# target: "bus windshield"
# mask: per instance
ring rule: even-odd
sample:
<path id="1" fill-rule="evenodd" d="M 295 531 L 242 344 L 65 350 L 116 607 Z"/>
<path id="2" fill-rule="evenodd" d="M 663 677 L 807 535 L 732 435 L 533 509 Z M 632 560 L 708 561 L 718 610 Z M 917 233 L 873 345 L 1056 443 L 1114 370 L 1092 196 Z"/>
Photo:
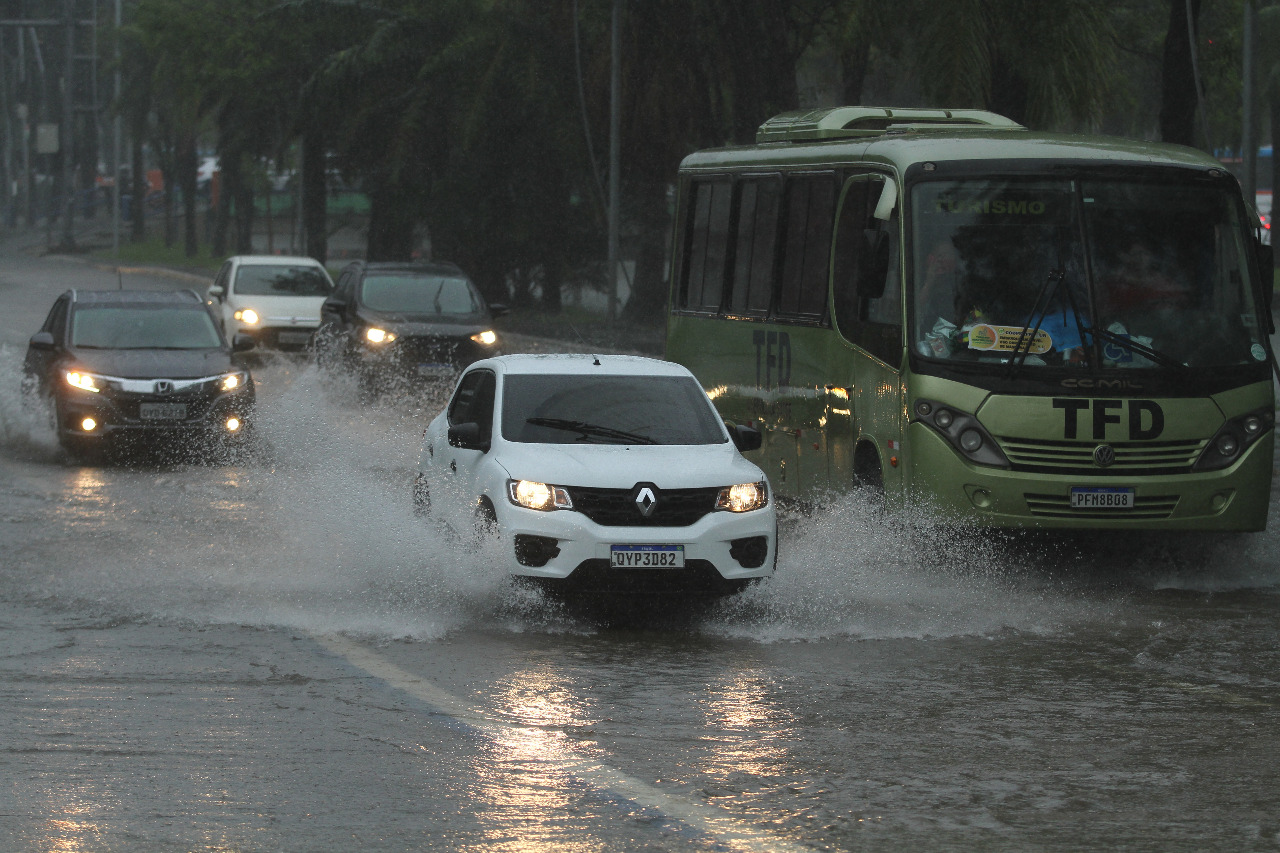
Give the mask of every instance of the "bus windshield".
<path id="1" fill-rule="evenodd" d="M 1001 365 L 1013 361 L 1029 370 L 1048 367 L 1121 369 L 1212 368 L 1255 363 L 1266 359 L 1262 329 L 1248 275 L 1245 236 L 1238 208 L 1227 191 L 1213 186 L 1086 178 L 1082 179 L 979 179 L 920 183 L 912 189 L 914 346 L 920 357 Z"/>

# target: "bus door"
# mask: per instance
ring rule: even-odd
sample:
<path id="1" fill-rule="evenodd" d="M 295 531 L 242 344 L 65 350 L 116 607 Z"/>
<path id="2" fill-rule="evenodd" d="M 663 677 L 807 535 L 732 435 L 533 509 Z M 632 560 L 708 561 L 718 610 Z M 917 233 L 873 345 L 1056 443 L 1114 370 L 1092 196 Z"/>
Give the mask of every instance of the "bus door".
<path id="1" fill-rule="evenodd" d="M 832 251 L 831 276 L 831 306 L 843 354 L 833 353 L 829 363 L 839 366 L 828 381 L 829 427 L 833 469 L 852 475 L 856 481 L 879 480 L 895 491 L 901 480 L 900 459 L 903 405 L 900 373 L 903 357 L 903 307 L 897 186 L 892 179 L 880 174 L 855 174 L 845 181 L 841 192 Z M 838 488 L 851 485 L 848 480 L 831 483 Z"/>

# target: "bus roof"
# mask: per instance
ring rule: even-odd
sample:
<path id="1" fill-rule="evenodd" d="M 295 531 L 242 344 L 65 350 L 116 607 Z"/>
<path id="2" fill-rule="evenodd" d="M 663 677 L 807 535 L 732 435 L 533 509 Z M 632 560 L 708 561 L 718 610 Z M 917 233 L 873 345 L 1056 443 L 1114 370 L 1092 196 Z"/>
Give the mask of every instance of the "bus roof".
<path id="1" fill-rule="evenodd" d="M 767 140 L 753 145 L 704 150 L 689 155 L 682 161 L 681 170 L 711 170 L 728 167 L 813 166 L 846 163 L 879 163 L 904 173 L 912 165 L 926 162 L 945 163 L 995 161 L 1101 163 L 1138 166 L 1163 165 L 1201 170 L 1222 169 L 1222 164 L 1208 154 L 1188 147 L 1119 137 L 1031 132 L 1000 116 L 979 111 L 913 111 L 946 113 L 963 118 L 963 122 L 913 120 L 899 124 L 887 124 L 871 133 L 869 124 L 823 136 L 819 126 L 840 111 L 832 110 L 806 114 L 788 113 L 764 123 L 758 138 Z M 911 111 L 896 111 L 893 119 L 910 116 Z M 882 108 L 856 108 L 864 111 Z"/>

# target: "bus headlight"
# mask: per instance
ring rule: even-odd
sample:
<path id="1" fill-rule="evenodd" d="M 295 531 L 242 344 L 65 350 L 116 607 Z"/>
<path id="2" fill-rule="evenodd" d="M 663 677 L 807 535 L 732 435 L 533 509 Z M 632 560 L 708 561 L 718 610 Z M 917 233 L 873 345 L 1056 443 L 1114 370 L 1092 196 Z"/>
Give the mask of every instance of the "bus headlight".
<path id="1" fill-rule="evenodd" d="M 768 494 L 767 487 L 764 481 L 752 483 L 739 484 L 721 489 L 717 497 L 716 509 L 739 513 L 751 511 L 762 508 L 768 504 Z"/>
<path id="2" fill-rule="evenodd" d="M 1247 448 L 1274 427 L 1275 412 L 1268 407 L 1227 420 L 1209 442 L 1192 469 L 1198 471 L 1215 470 L 1227 467 L 1235 462 Z"/>
<path id="3" fill-rule="evenodd" d="M 490 329 L 471 336 L 471 341 L 487 346 L 491 346 L 496 343 L 497 339 L 496 333 Z"/>
<path id="4" fill-rule="evenodd" d="M 989 467 L 1010 468 L 1010 463 L 997 443 L 975 416 L 943 405 L 932 400 L 917 400 L 913 407 L 917 422 L 927 425 L 945 438 L 952 446 L 971 462 Z"/>
<path id="5" fill-rule="evenodd" d="M 508 495 L 512 503 L 530 509 L 542 511 L 549 511 L 557 509 L 573 509 L 573 504 L 568 492 L 564 487 L 546 484 L 539 482 L 512 479 L 508 481 Z"/>
<path id="6" fill-rule="evenodd" d="M 243 308 L 235 311 L 233 315 L 235 319 L 249 325 L 256 325 L 260 319 L 258 313 L 251 308 Z"/>
<path id="7" fill-rule="evenodd" d="M 376 344 L 381 344 L 393 342 L 397 336 L 392 332 L 376 327 L 371 327 L 365 330 L 365 337 L 367 341 Z"/>

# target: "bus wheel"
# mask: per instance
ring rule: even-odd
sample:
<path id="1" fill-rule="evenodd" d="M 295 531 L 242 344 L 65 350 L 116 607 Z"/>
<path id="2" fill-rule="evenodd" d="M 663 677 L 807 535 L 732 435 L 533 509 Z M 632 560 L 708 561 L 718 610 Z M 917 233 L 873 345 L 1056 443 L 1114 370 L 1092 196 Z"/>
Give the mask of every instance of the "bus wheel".
<path id="1" fill-rule="evenodd" d="M 884 480 L 879 458 L 873 447 L 863 442 L 855 450 L 853 483 L 856 488 L 874 497 L 877 503 L 882 503 L 884 495 Z"/>

